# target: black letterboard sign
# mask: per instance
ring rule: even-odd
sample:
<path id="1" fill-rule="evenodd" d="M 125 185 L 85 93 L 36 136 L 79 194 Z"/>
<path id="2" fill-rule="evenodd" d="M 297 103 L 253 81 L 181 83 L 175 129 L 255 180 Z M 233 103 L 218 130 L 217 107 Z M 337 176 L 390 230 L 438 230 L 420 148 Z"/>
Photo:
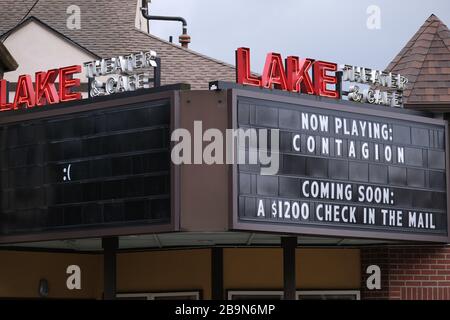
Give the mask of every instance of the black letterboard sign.
<path id="1" fill-rule="evenodd" d="M 74 230 L 142 225 L 162 225 L 170 223 L 170 130 L 170 101 L 150 102 L 143 104 L 111 107 L 97 110 L 39 118 L 32 120 L 2 125 L 0 133 L 1 139 L 0 173 L 1 191 L 0 236 L 6 236 Z"/>
<path id="2" fill-rule="evenodd" d="M 276 232 L 297 234 L 363 238 L 446 242 L 448 238 L 447 189 L 447 125 L 445 121 L 421 116 L 405 110 L 397 111 L 388 108 L 357 106 L 347 102 L 335 103 L 329 100 L 323 100 L 246 92 L 242 90 L 234 97 L 233 110 L 234 129 L 241 129 L 241 134 L 254 128 L 260 149 L 275 131 L 279 129 L 278 147 L 272 141 L 269 148 L 279 161 L 277 174 L 263 174 L 261 168 L 270 166 L 267 162 L 263 165 L 259 158 L 253 165 L 249 159 L 249 142 L 235 148 L 247 151 L 247 161 L 234 165 L 234 198 L 233 229 Z M 266 140 L 261 140 L 258 130 L 269 129 Z"/>

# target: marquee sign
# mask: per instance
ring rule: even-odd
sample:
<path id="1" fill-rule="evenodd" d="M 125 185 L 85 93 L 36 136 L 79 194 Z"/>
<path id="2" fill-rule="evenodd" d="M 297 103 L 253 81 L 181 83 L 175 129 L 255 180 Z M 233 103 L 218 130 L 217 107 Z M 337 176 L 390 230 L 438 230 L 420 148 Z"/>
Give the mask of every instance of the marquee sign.
<path id="1" fill-rule="evenodd" d="M 82 65 L 75 65 L 52 70 L 37 72 L 34 77 L 34 82 L 30 74 L 21 75 L 18 79 L 13 102 L 9 102 L 8 80 L 0 79 L 0 111 L 6 111 L 26 109 L 83 99 L 80 90 L 81 80 L 73 77 L 82 72 Z M 156 52 L 151 50 L 146 52 L 142 52 L 93 61 L 84 63 L 85 75 L 90 81 L 90 87 L 89 92 L 91 97 L 108 95 L 118 93 L 150 88 L 150 83 L 156 80 L 151 78 L 150 69 L 158 67 Z"/>
<path id="2" fill-rule="evenodd" d="M 73 237 L 94 237 L 104 234 L 113 235 L 161 232 L 175 230 L 174 188 L 172 168 L 170 160 L 170 133 L 172 129 L 173 103 L 172 92 L 132 94 L 126 98 L 106 99 L 100 104 L 86 101 L 65 109 L 42 109 L 30 115 L 18 114 L 6 114 L 0 118 L 0 136 L 2 140 L 0 147 L 0 243 L 62 239 Z"/>
<path id="3" fill-rule="evenodd" d="M 261 175 L 261 164 L 235 165 L 233 171 L 233 205 L 232 228 L 236 230 L 275 232 L 309 235 L 448 242 L 448 208 L 447 185 L 448 177 L 447 122 L 411 114 L 402 110 L 361 107 L 348 103 L 321 102 L 307 97 L 290 97 L 254 91 L 235 90 L 232 107 L 233 128 L 244 130 L 259 128 L 274 130 L 278 128 L 280 137 L 279 156 L 280 169 L 276 175 Z M 245 146 L 246 152 L 249 153 L 249 146 Z"/>
<path id="4" fill-rule="evenodd" d="M 258 77 L 252 75 L 250 65 L 250 49 L 246 48 L 239 48 L 236 52 L 236 69 L 237 83 L 241 84 L 266 88 L 274 88 L 287 91 L 304 93 L 334 98 L 340 98 L 337 88 L 329 89 L 328 85 L 337 85 L 337 77 L 327 73 L 337 71 L 337 64 L 321 61 L 315 61 L 311 59 L 302 59 L 291 56 L 286 59 L 286 69 L 284 68 L 281 55 L 277 53 L 269 53 L 266 58 L 264 69 L 262 76 Z M 312 69 L 313 77 L 309 74 Z"/>
<path id="5" fill-rule="evenodd" d="M 287 57 L 284 64 L 280 54 L 268 52 L 262 75 L 257 77 L 251 73 L 250 54 L 250 48 L 237 48 L 236 53 L 236 83 L 270 89 L 277 89 L 297 93 L 301 93 L 337 99 L 347 96 L 350 101 L 395 107 L 401 107 L 403 103 L 402 99 L 404 90 L 408 82 L 407 78 L 401 75 L 367 68 L 344 65 L 340 67 L 335 63 L 293 56 Z M 373 86 L 373 88 L 362 88 L 353 84 L 348 91 L 342 90 L 343 82 L 350 82 Z"/>

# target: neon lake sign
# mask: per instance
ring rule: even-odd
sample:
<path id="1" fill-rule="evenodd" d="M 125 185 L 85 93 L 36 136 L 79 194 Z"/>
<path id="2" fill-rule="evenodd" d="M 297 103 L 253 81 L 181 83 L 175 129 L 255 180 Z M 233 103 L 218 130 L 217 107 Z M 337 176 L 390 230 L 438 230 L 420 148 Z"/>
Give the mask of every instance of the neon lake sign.
<path id="1" fill-rule="evenodd" d="M 28 74 L 19 76 L 14 96 L 13 103 L 8 101 L 9 96 L 8 81 L 4 79 L 0 79 L 0 111 L 7 111 L 23 109 L 27 109 L 82 99 L 82 93 L 75 90 L 80 88 L 81 81 L 73 76 L 82 72 L 82 65 L 75 65 L 52 70 L 36 72 L 34 79 Z M 92 97 L 99 96 L 108 95 L 116 93 L 141 89 L 145 89 L 150 87 L 150 78 L 149 69 L 157 67 L 156 56 L 156 52 L 150 51 L 135 53 L 127 55 L 93 61 L 84 63 L 85 73 L 86 77 L 91 80 L 89 89 Z"/>
<path id="2" fill-rule="evenodd" d="M 350 101 L 396 107 L 403 107 L 403 93 L 409 80 L 402 75 L 361 67 L 356 67 L 348 65 L 339 66 L 335 63 L 316 60 L 308 58 L 301 58 L 294 56 L 286 57 L 284 64 L 280 54 L 271 52 L 267 54 L 262 76 L 252 75 L 250 60 L 250 49 L 241 47 L 236 50 L 236 82 L 243 85 L 253 86 L 270 89 L 275 89 L 297 93 L 301 93 L 337 99 L 346 96 Z M 343 82 L 362 84 L 371 87 L 367 88 L 362 88 L 354 84 L 349 86 L 349 91 L 341 90 Z"/>
<path id="3" fill-rule="evenodd" d="M 80 87 L 80 80 L 72 77 L 81 72 L 81 65 L 75 65 L 56 69 L 49 70 L 45 72 L 42 71 L 35 74 L 35 82 L 34 86 L 30 75 L 23 75 L 19 76 L 13 102 L 9 104 L 8 99 L 9 92 L 7 91 L 8 83 L 5 79 L 0 80 L 0 111 L 18 110 L 24 108 L 28 109 L 35 107 L 40 107 L 49 104 L 72 101 L 82 99 L 81 92 L 72 92 L 72 89 Z M 58 90 L 55 81 L 59 78 Z"/>

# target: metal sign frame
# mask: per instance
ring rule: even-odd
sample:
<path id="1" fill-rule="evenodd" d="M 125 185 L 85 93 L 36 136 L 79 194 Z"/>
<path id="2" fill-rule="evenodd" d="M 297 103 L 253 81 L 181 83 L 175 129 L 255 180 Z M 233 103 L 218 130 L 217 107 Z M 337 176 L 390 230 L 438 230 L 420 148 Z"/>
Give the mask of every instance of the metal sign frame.
<path id="1" fill-rule="evenodd" d="M 31 110 L 22 110 L 7 114 L 3 114 L 0 118 L 0 126 L 12 123 L 73 114 L 82 112 L 142 104 L 151 101 L 168 101 L 170 105 L 171 120 L 170 127 L 171 131 L 179 125 L 179 95 L 177 90 L 186 89 L 186 85 L 171 85 L 169 86 L 131 92 L 115 95 L 100 97 L 68 103 L 52 105 L 42 109 L 34 108 Z M 171 184 L 170 199 L 171 210 L 170 217 L 170 223 L 157 225 L 132 225 L 108 227 L 99 227 L 75 228 L 67 230 L 41 231 L 43 232 L 12 235 L 0 236 L 0 244 L 8 244 L 30 242 L 73 239 L 94 238 L 109 236 L 119 236 L 171 232 L 179 230 L 180 220 L 180 168 L 171 164 L 170 173 Z M 172 141 L 169 149 L 173 147 Z"/>
<path id="2" fill-rule="evenodd" d="M 242 231 L 250 231 L 318 236 L 391 240 L 450 243 L 450 217 L 449 213 L 450 199 L 448 195 L 450 182 L 449 141 L 448 122 L 444 120 L 426 117 L 424 113 L 395 108 L 383 107 L 337 100 L 307 96 L 298 94 L 274 93 L 269 90 L 257 89 L 246 89 L 242 86 L 231 85 L 226 83 L 216 82 L 217 89 L 228 89 L 228 101 L 231 112 L 230 119 L 230 128 L 237 129 L 238 125 L 237 113 L 238 103 L 238 97 L 251 98 L 303 106 L 334 111 L 338 111 L 370 116 L 375 116 L 416 122 L 426 124 L 445 126 L 445 156 L 446 174 L 447 236 L 390 231 L 382 231 L 362 230 L 357 227 L 352 228 L 346 227 L 338 228 L 330 226 L 310 226 L 278 224 L 272 222 L 262 223 L 255 222 L 253 223 L 241 221 L 238 214 L 239 180 L 238 165 L 233 163 L 230 178 L 230 195 L 231 207 L 229 221 L 231 230 Z"/>

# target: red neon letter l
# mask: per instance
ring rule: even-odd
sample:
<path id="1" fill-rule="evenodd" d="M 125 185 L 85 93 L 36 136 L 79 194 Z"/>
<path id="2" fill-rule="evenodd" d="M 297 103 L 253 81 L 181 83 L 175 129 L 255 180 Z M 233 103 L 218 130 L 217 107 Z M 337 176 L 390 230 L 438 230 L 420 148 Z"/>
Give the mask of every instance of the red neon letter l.
<path id="1" fill-rule="evenodd" d="M 250 48 L 238 48 L 236 51 L 236 82 L 240 84 L 246 85 L 257 86 L 261 86 L 261 79 L 251 75 L 250 64 Z"/>

